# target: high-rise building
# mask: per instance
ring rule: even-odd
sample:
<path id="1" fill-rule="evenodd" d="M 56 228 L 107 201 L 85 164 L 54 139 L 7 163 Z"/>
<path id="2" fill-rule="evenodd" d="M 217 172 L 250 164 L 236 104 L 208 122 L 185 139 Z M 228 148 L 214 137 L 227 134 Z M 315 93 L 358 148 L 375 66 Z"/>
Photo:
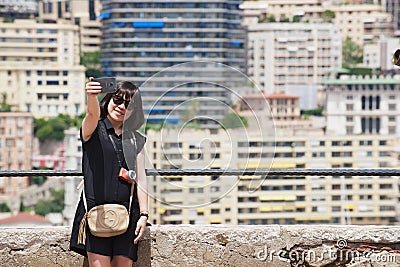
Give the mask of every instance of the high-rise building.
<path id="1" fill-rule="evenodd" d="M 226 69 L 233 68 L 244 71 L 245 67 L 244 48 L 244 32 L 240 25 L 241 21 L 241 12 L 238 7 L 240 0 L 230 1 L 217 0 L 211 1 L 202 1 L 190 0 L 177 2 L 153 1 L 102 1 L 103 8 L 100 16 L 102 20 L 102 71 L 108 76 L 115 76 L 120 80 L 130 80 L 142 87 L 143 103 L 146 111 L 149 115 L 148 123 L 159 122 L 181 123 L 184 113 L 189 110 L 197 109 L 197 121 L 200 125 L 211 128 L 219 127 L 217 121 L 223 118 L 231 101 L 231 89 L 237 93 L 243 85 L 243 78 L 238 75 L 233 75 Z M 193 98 L 197 98 L 197 102 L 186 105 L 187 101 Z M 179 72 L 168 68 L 179 65 Z"/>

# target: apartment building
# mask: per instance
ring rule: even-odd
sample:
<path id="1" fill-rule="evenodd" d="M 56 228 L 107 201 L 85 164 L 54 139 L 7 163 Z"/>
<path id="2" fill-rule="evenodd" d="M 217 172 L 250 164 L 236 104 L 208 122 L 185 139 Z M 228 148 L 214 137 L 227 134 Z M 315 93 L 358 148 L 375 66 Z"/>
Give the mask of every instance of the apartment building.
<path id="1" fill-rule="evenodd" d="M 261 168 L 266 169 L 325 169 L 346 168 L 360 169 L 391 168 L 398 167 L 398 122 L 399 117 L 396 104 L 399 93 L 397 75 L 389 79 L 384 77 L 376 78 L 339 76 L 336 80 L 330 80 L 325 83 L 327 95 L 325 109 L 326 122 L 321 126 L 288 124 L 280 123 L 278 119 L 274 124 L 275 128 L 267 127 L 257 134 L 253 125 L 247 129 L 222 130 L 211 132 L 205 130 L 181 129 L 163 129 L 159 132 L 151 131 L 147 134 L 149 141 L 147 145 L 149 167 L 165 169 L 174 168 L 208 169 L 212 168 L 233 169 Z M 340 176 L 334 175 L 306 176 L 301 174 L 289 176 L 183 176 L 149 177 L 151 182 L 149 187 L 152 197 L 150 204 L 154 223 L 185 223 L 196 224 L 211 223 L 234 224 L 305 224 L 316 223 L 345 224 L 396 224 L 399 187 L 397 177 L 375 176 Z M 264 117 L 260 117 L 259 121 L 264 121 L 270 116 L 269 109 L 257 102 L 254 106 L 261 106 L 258 111 L 265 110 Z M 269 101 L 274 114 L 284 114 L 277 103 Z"/>
<path id="2" fill-rule="evenodd" d="M 392 59 L 395 52 L 400 47 L 400 43 L 399 38 L 387 38 L 383 37 L 375 43 L 369 44 L 364 45 L 363 50 L 363 66 L 368 68 L 379 69 L 383 71 L 392 70 L 396 68 L 392 63 Z"/>
<path id="3" fill-rule="evenodd" d="M 28 170 L 32 169 L 32 151 L 33 147 L 32 143 L 33 135 L 33 119 L 31 114 L 26 112 L 0 112 L 0 170 Z M 28 177 L 0 177 L 0 200 L 5 200 L 18 194 L 21 190 L 26 188 L 29 184 L 29 180 Z"/>
<path id="4" fill-rule="evenodd" d="M 269 112 L 266 110 L 270 109 L 271 115 L 272 117 L 272 113 L 275 121 L 292 121 L 300 119 L 300 113 L 299 96 L 283 94 L 272 94 L 268 95 L 262 94 L 255 94 L 253 95 L 246 95 L 242 97 L 242 101 L 238 104 L 238 108 L 241 112 L 246 111 L 254 111 L 252 112 L 260 111 Z"/>
<path id="5" fill-rule="evenodd" d="M 172 124 L 182 123 L 182 118 L 186 110 L 194 108 L 185 104 L 195 97 L 198 101 L 197 120 L 202 127 L 214 128 L 218 127 L 217 122 L 208 118 L 213 115 L 217 120 L 221 119 L 228 111 L 232 93 L 227 88 L 237 92 L 243 87 L 243 75 L 232 73 L 232 67 L 243 72 L 245 68 L 244 45 L 244 31 L 240 26 L 241 20 L 240 1 L 197 1 L 193 0 L 180 2 L 144 1 L 139 2 L 130 0 L 122 2 L 108 1 L 102 1 L 103 8 L 101 16 L 103 25 L 102 46 L 102 71 L 109 76 L 115 76 L 121 80 L 129 80 L 142 87 L 143 104 L 150 123 L 158 123 L 166 121 Z"/>
<path id="6" fill-rule="evenodd" d="M 336 79 L 331 79 L 324 81 L 327 93 L 326 106 L 327 131 L 337 133 L 343 135 L 354 134 L 369 135 L 373 134 L 394 136 L 398 137 L 400 133 L 399 103 L 400 75 L 388 76 L 379 76 L 367 77 L 343 75 Z"/>
<path id="7" fill-rule="evenodd" d="M 383 7 L 379 5 L 369 4 L 348 4 L 344 5 L 334 4 L 330 4 L 326 1 L 315 0 L 301 1 L 302 2 L 287 0 L 273 0 L 269 1 L 256 1 L 261 5 L 267 4 L 266 15 L 273 15 L 278 22 L 287 19 L 291 21 L 295 18 L 303 22 L 311 21 L 322 22 L 322 16 L 323 12 L 329 10 L 334 12 L 335 17 L 327 20 L 332 22 L 339 27 L 340 33 L 343 39 L 348 36 L 358 44 L 362 46 L 366 43 L 378 40 L 380 35 L 393 36 L 393 16 L 385 11 Z M 254 10 L 254 5 L 247 5 L 245 1 L 242 8 L 250 7 Z"/>
<path id="8" fill-rule="evenodd" d="M 227 224 L 303 224 L 316 223 L 391 224 L 395 222 L 398 190 L 397 181 L 391 177 L 367 177 L 309 176 L 297 175 L 288 177 L 282 176 L 219 176 L 176 176 L 150 177 L 151 213 L 152 222 L 164 224 L 177 224 L 181 223 L 200 224 L 218 223 Z M 299 133 L 293 130 L 288 134 L 289 129 L 284 129 L 285 135 L 277 133 L 275 138 L 265 138 L 254 136 L 250 133 L 246 136 L 240 129 L 238 135 L 230 131 L 229 137 L 221 130 L 216 134 L 203 130 L 194 130 L 181 133 L 171 131 L 167 134 L 149 131 L 147 149 L 151 167 L 194 169 L 230 168 L 234 169 L 253 168 L 277 169 L 308 168 L 326 169 L 337 168 L 369 168 L 396 167 L 397 160 L 393 155 L 394 137 L 375 135 L 324 135 L 323 131 L 310 130 Z"/>
<path id="9" fill-rule="evenodd" d="M 39 19 L 44 22 L 55 22 L 58 20 L 62 19 L 78 26 L 79 26 L 80 53 L 99 51 L 100 49 L 101 27 L 101 22 L 98 17 L 101 11 L 101 4 L 100 0 L 39 0 L 38 3 Z"/>
<path id="10" fill-rule="evenodd" d="M 79 64 L 79 49 L 78 26 L 62 23 L 38 23 L 34 20 L 16 20 L 12 22 L 0 22 L 0 30 L 2 34 L 0 45 L 0 57 L 3 63 L 0 67 L 0 92 L 6 95 L 7 103 L 13 107 L 13 111 L 31 112 L 34 117 L 46 117 L 55 116 L 61 113 L 77 116 L 84 112 L 85 94 L 83 89 L 85 81 L 84 67 Z"/>
<path id="11" fill-rule="evenodd" d="M 247 25 L 247 73 L 260 87 L 265 94 L 280 93 L 295 94 L 307 100 L 309 95 L 316 96 L 318 90 L 323 89 L 320 85 L 322 81 L 328 77 L 330 70 L 341 66 L 342 58 L 341 52 L 342 50 L 341 37 L 338 26 L 330 23 L 311 24 L 303 23 L 259 23 Z M 315 108 L 317 104 L 317 97 L 314 100 L 301 106 L 302 109 L 306 109 Z"/>

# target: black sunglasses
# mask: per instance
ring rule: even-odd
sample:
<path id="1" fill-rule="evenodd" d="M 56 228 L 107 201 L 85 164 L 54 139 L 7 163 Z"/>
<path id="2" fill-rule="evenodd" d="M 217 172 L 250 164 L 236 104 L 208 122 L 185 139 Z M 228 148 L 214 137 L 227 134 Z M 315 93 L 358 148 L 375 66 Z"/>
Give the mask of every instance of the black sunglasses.
<path id="1" fill-rule="evenodd" d="M 113 102 L 117 105 L 121 105 L 120 104 L 124 103 L 125 108 L 128 109 L 132 109 L 133 107 L 128 108 L 130 103 L 130 100 L 125 100 L 122 96 L 118 95 L 113 95 L 112 100 L 113 98 Z"/>

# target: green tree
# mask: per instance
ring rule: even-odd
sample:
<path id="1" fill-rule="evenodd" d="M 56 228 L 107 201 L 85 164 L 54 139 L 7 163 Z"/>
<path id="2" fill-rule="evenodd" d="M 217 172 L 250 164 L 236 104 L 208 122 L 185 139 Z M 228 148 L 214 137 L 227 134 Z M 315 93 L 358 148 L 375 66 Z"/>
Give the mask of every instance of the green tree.
<path id="1" fill-rule="evenodd" d="M 325 22 L 332 22 L 332 21 L 335 17 L 335 13 L 331 10 L 326 10 L 322 12 L 321 17 Z"/>
<path id="2" fill-rule="evenodd" d="M 38 129 L 36 133 L 36 136 L 42 144 L 45 140 L 51 139 L 51 138 L 53 131 L 52 127 L 49 125 L 44 125 L 44 126 Z"/>
<path id="3" fill-rule="evenodd" d="M 63 190 L 58 190 L 50 189 L 51 195 L 52 195 L 52 199 L 40 199 L 36 204 L 34 209 L 35 213 L 44 216 L 52 212 L 61 212 L 64 208 L 64 195 L 65 191 Z"/>
<path id="4" fill-rule="evenodd" d="M 7 105 L 7 93 L 3 92 L 4 93 L 1 93 L 2 98 L 2 102 L 0 104 L 0 112 L 9 112 L 11 111 L 11 107 L 8 103 Z"/>
<path id="5" fill-rule="evenodd" d="M 247 119 L 244 117 L 239 115 L 239 114 L 233 112 L 231 113 L 226 114 L 222 120 L 222 127 L 227 129 L 230 128 L 236 128 L 247 127 L 248 125 Z"/>
<path id="6" fill-rule="evenodd" d="M 61 141 L 65 136 L 64 131 L 71 127 L 75 127 L 80 128 L 81 124 L 84 117 L 84 114 L 78 117 L 73 117 L 73 118 L 68 115 L 60 114 L 56 117 L 46 119 L 40 118 L 34 120 L 34 132 L 35 136 L 39 139 L 39 141 L 43 143 L 46 139 L 52 140 L 56 140 Z"/>
<path id="7" fill-rule="evenodd" d="M 100 51 L 97 51 L 93 52 L 86 52 L 82 54 L 80 60 L 82 65 L 83 65 L 87 68 L 86 71 L 86 77 L 98 77 L 102 75 L 102 74 L 100 70 L 101 62 L 101 55 Z"/>
<path id="8" fill-rule="evenodd" d="M 81 64 L 85 66 L 86 67 L 96 67 L 100 66 L 101 62 L 100 58 L 101 56 L 100 51 L 96 51 L 92 52 L 84 52 L 81 57 Z"/>
<path id="9" fill-rule="evenodd" d="M 1 203 L 0 204 L 0 212 L 10 212 L 11 210 L 7 204 L 8 203 L 3 202 Z"/>
<path id="10" fill-rule="evenodd" d="M 285 23 L 290 22 L 290 19 L 285 15 L 287 14 L 282 13 L 280 16 L 279 20 L 280 22 L 284 22 Z"/>
<path id="11" fill-rule="evenodd" d="M 51 200 L 41 199 L 39 199 L 34 208 L 35 213 L 42 216 L 48 215 L 47 214 L 52 212 L 52 202 Z"/>
<path id="12" fill-rule="evenodd" d="M 24 212 L 25 211 L 25 207 L 22 199 L 22 197 L 20 201 L 19 212 Z"/>
<path id="13" fill-rule="evenodd" d="M 51 118 L 48 121 L 48 125 L 50 125 L 53 130 L 53 132 L 50 136 L 50 139 L 57 140 L 63 140 L 64 136 L 65 138 L 64 130 L 68 129 L 70 125 L 69 125 L 59 116 Z"/>
<path id="14" fill-rule="evenodd" d="M 31 178 L 31 182 L 32 184 L 41 185 L 47 180 L 47 176 L 32 176 Z M 35 167 L 32 169 L 37 170 L 51 170 L 51 168 L 43 167 Z"/>
<path id="15" fill-rule="evenodd" d="M 322 106 L 314 109 L 306 110 L 302 110 L 301 113 L 302 115 L 306 115 L 306 116 L 310 115 L 317 116 L 321 116 L 323 115 L 323 111 L 324 109 Z"/>
<path id="16" fill-rule="evenodd" d="M 301 18 L 301 16 L 295 15 L 294 17 L 293 15 L 292 22 L 296 23 L 299 22 L 300 22 Z"/>
<path id="17" fill-rule="evenodd" d="M 46 125 L 47 120 L 43 118 L 34 118 L 34 134 L 36 135 L 39 129 L 40 129 Z"/>
<path id="18" fill-rule="evenodd" d="M 362 63 L 363 59 L 363 50 L 361 46 L 356 43 L 348 36 L 347 36 L 343 42 L 342 55 L 343 63 L 342 61 L 342 66 L 345 68 L 351 68 L 355 66 L 359 63 Z"/>
<path id="19" fill-rule="evenodd" d="M 65 204 L 64 203 L 64 198 L 65 190 L 56 190 L 52 189 L 50 190 L 53 198 L 53 208 L 52 212 L 62 212 L 64 208 Z"/>

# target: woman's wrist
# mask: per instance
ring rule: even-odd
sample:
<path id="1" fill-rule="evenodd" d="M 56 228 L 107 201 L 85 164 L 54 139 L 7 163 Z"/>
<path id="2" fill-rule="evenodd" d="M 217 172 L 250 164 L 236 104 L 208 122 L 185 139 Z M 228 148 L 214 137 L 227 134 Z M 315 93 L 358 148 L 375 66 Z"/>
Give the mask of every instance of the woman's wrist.
<path id="1" fill-rule="evenodd" d="M 140 218 L 145 217 L 147 220 L 149 218 L 149 214 L 148 211 L 141 211 L 139 216 Z"/>

